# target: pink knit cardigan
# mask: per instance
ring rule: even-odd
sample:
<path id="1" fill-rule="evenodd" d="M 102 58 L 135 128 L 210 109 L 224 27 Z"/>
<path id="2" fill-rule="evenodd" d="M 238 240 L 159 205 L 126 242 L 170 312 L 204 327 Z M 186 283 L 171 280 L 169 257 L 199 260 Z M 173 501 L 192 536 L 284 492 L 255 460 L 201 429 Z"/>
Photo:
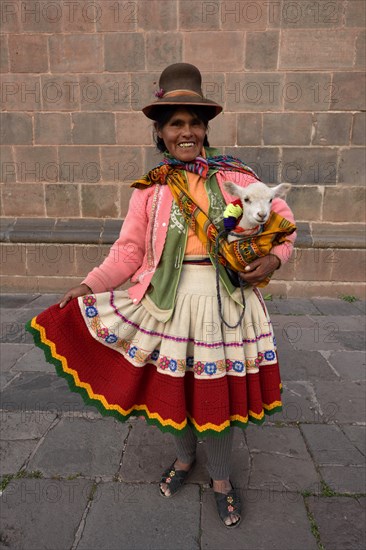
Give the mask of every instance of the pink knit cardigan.
<path id="1" fill-rule="evenodd" d="M 119 237 L 112 246 L 107 257 L 100 266 L 93 269 L 82 282 L 89 286 L 95 294 L 118 287 L 130 279 L 132 284 L 127 292 L 134 303 L 140 302 L 147 290 L 162 255 L 168 228 L 173 199 L 168 185 L 154 185 L 144 190 L 135 189 L 131 198 L 127 215 L 124 221 Z M 227 171 L 215 173 L 226 203 L 231 202 L 234 198 L 227 193 L 223 187 L 223 182 L 229 180 L 241 186 L 245 187 L 257 180 L 252 176 L 236 172 Z M 271 253 L 276 255 L 283 264 L 290 258 L 297 233 L 288 236 L 288 241 L 280 245 L 273 247 Z M 275 198 L 272 204 L 272 209 L 279 214 L 294 223 L 293 213 L 283 199 Z"/>

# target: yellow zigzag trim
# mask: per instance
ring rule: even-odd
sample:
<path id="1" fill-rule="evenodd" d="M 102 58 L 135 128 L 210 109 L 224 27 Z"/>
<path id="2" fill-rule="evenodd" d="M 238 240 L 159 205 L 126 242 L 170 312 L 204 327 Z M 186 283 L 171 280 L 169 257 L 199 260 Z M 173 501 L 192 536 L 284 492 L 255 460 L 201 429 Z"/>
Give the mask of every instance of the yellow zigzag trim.
<path id="1" fill-rule="evenodd" d="M 146 405 L 136 405 L 127 410 L 125 410 L 118 405 L 112 405 L 108 403 L 103 395 L 95 394 L 88 383 L 81 382 L 77 372 L 69 367 L 65 357 L 57 353 L 55 344 L 51 341 L 47 339 L 45 329 L 41 325 L 37 324 L 35 316 L 30 323 L 32 327 L 39 331 L 42 342 L 50 347 L 52 357 L 59 360 L 62 364 L 63 371 L 69 374 L 73 377 L 76 386 L 83 388 L 87 391 L 89 397 L 100 401 L 107 410 L 115 410 L 126 416 L 134 410 L 144 410 L 150 418 L 158 420 L 160 424 L 164 426 L 169 425 L 181 431 L 186 426 L 187 422 L 186 420 L 179 424 L 171 420 L 165 420 L 157 413 L 151 413 L 148 409 Z"/>
<path id="2" fill-rule="evenodd" d="M 144 410 L 149 418 L 158 420 L 160 424 L 164 426 L 168 425 L 178 430 L 182 430 L 187 424 L 186 420 L 181 423 L 177 423 L 170 419 L 165 420 L 157 413 L 150 412 L 146 405 L 133 405 L 130 409 L 126 410 L 118 405 L 112 405 L 108 403 L 103 395 L 95 394 L 88 383 L 81 382 L 77 372 L 69 367 L 65 357 L 57 353 L 55 344 L 47 338 L 45 329 L 36 322 L 36 316 L 31 320 L 31 326 L 39 332 L 42 343 L 46 344 L 50 349 L 52 357 L 61 362 L 63 371 L 69 374 L 73 377 L 76 386 L 83 388 L 87 391 L 89 398 L 99 400 L 107 410 L 115 410 L 125 416 L 129 414 L 134 410 Z M 197 431 L 202 432 L 209 430 L 220 432 L 230 426 L 229 419 L 218 426 L 211 423 L 207 423 L 201 426 L 190 416 L 189 417 L 192 423 L 195 427 Z M 244 416 L 238 415 L 229 416 L 231 421 L 239 421 L 245 424 L 248 423 L 248 415 Z M 269 405 L 262 404 L 267 411 L 283 404 L 279 400 Z M 264 410 L 259 414 L 249 411 L 249 415 L 259 420 L 263 419 L 264 415 Z"/>
<path id="3" fill-rule="evenodd" d="M 197 424 L 197 423 L 193 417 L 189 416 L 190 420 L 197 430 L 197 431 L 202 432 L 208 430 L 213 430 L 219 432 L 223 431 L 225 429 L 230 426 L 230 424 L 229 420 L 228 420 L 224 422 L 220 425 L 218 426 L 211 423 L 207 423 L 201 426 Z M 248 421 L 248 415 L 244 417 L 240 415 L 233 415 L 229 417 L 231 421 L 239 421 L 243 423 L 247 423 Z"/>
<path id="4" fill-rule="evenodd" d="M 262 409 L 261 413 L 255 413 L 252 411 L 249 412 L 250 416 L 251 416 L 256 419 L 258 420 L 262 420 L 264 417 L 264 412 Z"/>
<path id="5" fill-rule="evenodd" d="M 282 406 L 282 402 L 280 401 L 275 401 L 269 405 L 263 404 L 263 407 L 267 410 L 271 410 L 277 407 L 281 407 Z"/>

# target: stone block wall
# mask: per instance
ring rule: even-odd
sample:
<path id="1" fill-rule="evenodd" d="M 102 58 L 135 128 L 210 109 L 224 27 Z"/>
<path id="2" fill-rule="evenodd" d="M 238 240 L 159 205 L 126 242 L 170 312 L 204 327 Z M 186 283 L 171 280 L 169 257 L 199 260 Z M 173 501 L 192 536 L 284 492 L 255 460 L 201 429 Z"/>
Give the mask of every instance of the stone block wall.
<path id="1" fill-rule="evenodd" d="M 210 123 L 209 143 L 248 162 L 268 184 L 286 181 L 294 185 L 287 199 L 301 227 L 296 252 L 287 266 L 279 272 L 267 291 L 282 296 L 337 296 L 341 294 L 363 295 L 365 266 L 364 262 L 365 86 L 365 4 L 363 0 L 215 0 L 73 0 L 1 0 L 1 154 L 2 279 L 3 289 L 51 291 L 69 287 L 89 270 L 89 262 L 76 260 L 81 249 L 108 247 L 118 233 L 118 225 L 126 213 L 131 192 L 128 185 L 161 159 L 153 146 L 151 122 L 141 114 L 140 108 L 154 97 L 160 71 L 170 63 L 184 61 L 196 64 L 203 73 L 204 95 L 224 105 L 224 113 Z M 59 260 L 37 257 L 34 249 L 57 246 Z M 104 238 L 99 227 L 109 220 L 116 223 Z M 73 248 L 72 261 L 65 262 L 63 258 Z M 78 238 L 67 227 L 77 227 Z M 84 232 L 82 226 L 94 229 Z"/>

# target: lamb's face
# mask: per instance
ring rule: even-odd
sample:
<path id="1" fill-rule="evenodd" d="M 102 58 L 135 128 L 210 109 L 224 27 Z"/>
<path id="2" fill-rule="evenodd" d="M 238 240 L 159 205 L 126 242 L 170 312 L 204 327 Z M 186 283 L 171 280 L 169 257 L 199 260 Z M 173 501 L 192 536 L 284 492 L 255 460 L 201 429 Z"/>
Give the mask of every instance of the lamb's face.
<path id="1" fill-rule="evenodd" d="M 270 215 L 272 202 L 275 197 L 285 196 L 290 187 L 288 184 L 281 184 L 274 188 L 270 188 L 262 182 L 255 182 L 244 188 L 228 181 L 224 183 L 225 190 L 230 194 L 237 197 L 241 200 L 243 207 L 243 216 L 239 224 L 240 227 L 246 229 L 252 228 L 258 225 L 262 225 L 266 223 Z"/>
<path id="2" fill-rule="evenodd" d="M 274 197 L 271 189 L 259 182 L 243 189 L 240 198 L 242 202 L 246 219 L 250 226 L 261 225 L 265 224 L 269 217 L 271 209 L 271 205 Z"/>

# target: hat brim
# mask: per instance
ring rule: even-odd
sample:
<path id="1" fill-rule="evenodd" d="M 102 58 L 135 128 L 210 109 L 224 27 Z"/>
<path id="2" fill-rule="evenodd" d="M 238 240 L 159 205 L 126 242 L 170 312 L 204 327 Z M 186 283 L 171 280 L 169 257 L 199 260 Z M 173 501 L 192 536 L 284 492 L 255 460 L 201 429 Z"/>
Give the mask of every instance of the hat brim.
<path id="1" fill-rule="evenodd" d="M 175 96 L 170 98 L 168 97 L 154 102 L 142 108 L 142 112 L 149 118 L 156 121 L 156 115 L 167 106 L 171 107 L 175 105 L 180 106 L 197 106 L 201 108 L 204 108 L 207 113 L 207 117 L 210 121 L 212 119 L 222 112 L 223 107 L 213 101 L 203 98 L 195 98 L 193 101 L 192 98 L 187 98 L 187 96 Z"/>

